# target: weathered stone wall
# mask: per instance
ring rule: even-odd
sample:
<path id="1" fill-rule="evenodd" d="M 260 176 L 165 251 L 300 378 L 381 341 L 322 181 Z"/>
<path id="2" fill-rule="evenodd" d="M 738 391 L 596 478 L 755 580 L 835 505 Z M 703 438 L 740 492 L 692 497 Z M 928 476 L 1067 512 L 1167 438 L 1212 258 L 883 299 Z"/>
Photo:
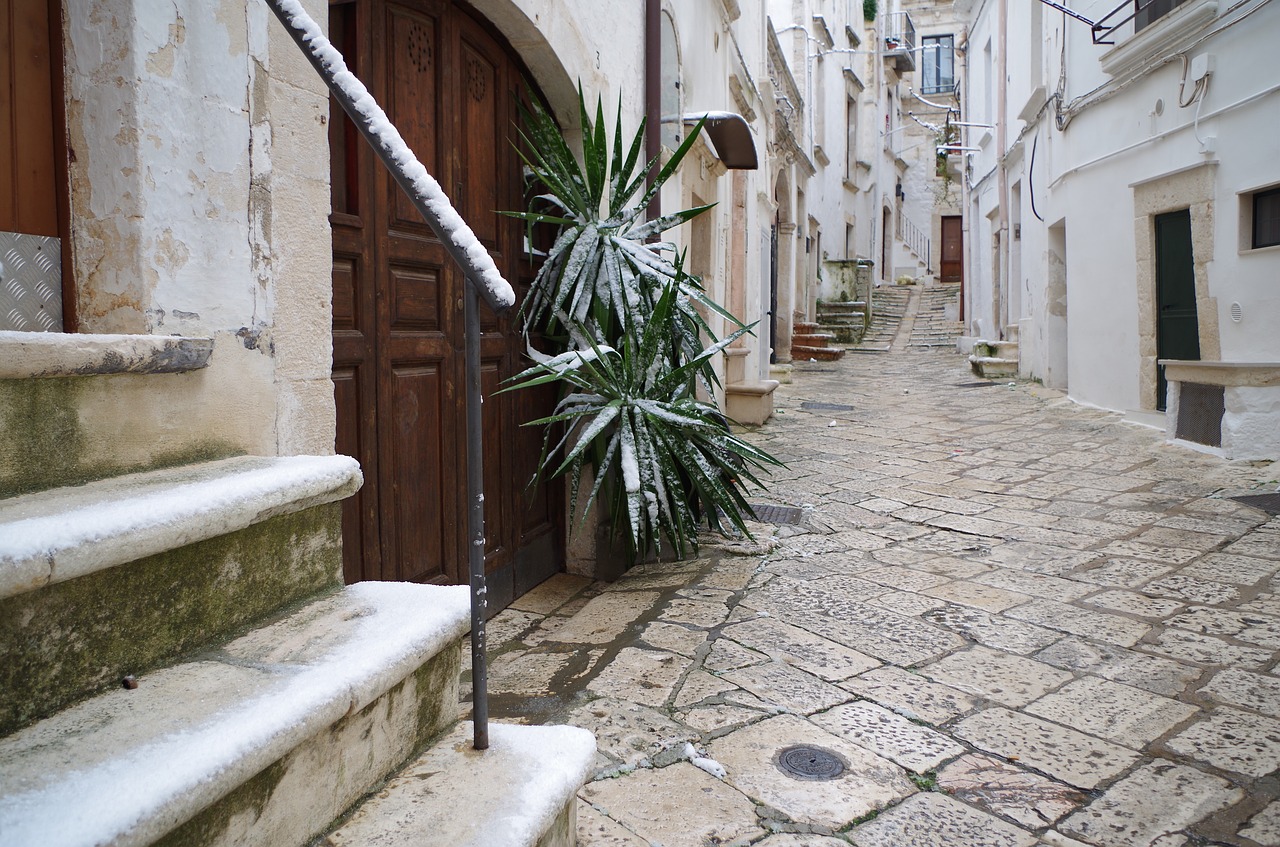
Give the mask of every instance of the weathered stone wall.
<path id="1" fill-rule="evenodd" d="M 255 419 L 251 437 L 228 433 L 240 450 L 271 453 L 332 452 L 334 409 L 329 372 L 328 98 L 320 81 L 263 3 L 179 1 L 159 7 L 141 0 L 97 0 L 66 5 L 65 36 L 73 264 L 80 331 L 212 336 L 216 349 L 201 390 L 224 398 L 213 405 L 244 405 L 239 415 L 202 419 L 213 439 L 225 423 L 237 431 L 246 415 Z M 325 4 L 308 0 L 313 15 L 325 21 Z"/>

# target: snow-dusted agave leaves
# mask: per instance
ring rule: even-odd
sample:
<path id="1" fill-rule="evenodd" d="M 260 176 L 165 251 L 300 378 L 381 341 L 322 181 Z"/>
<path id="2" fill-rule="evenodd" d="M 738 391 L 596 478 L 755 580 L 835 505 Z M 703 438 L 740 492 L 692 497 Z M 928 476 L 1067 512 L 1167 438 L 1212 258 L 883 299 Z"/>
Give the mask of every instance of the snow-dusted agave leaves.
<path id="1" fill-rule="evenodd" d="M 533 97 L 529 108 L 521 104 L 522 121 L 520 154 L 533 177 L 546 189 L 534 199 L 530 212 L 506 212 L 531 226 L 545 222 L 564 227 L 539 271 L 521 311 L 526 335 L 544 326 L 561 310 L 574 321 L 586 324 L 586 314 L 594 314 L 597 341 L 618 344 L 618 335 L 640 331 L 663 286 L 679 283 L 680 272 L 661 253 L 671 245 L 645 243 L 647 239 L 703 213 L 709 206 L 677 212 L 637 226 L 648 204 L 674 172 L 698 136 L 695 128 L 660 170 L 657 158 L 638 168 L 644 137 L 643 121 L 624 154 L 620 102 L 610 158 L 602 101 L 598 99 L 593 119 L 579 89 L 579 113 L 583 131 L 581 164 L 572 154 L 549 112 Z M 736 324 L 737 320 L 708 299 L 696 285 L 686 292 Z M 646 175 L 657 169 L 653 182 L 645 191 Z M 597 312 L 601 305 L 609 307 L 610 315 Z M 658 285 L 644 284 L 645 279 L 653 279 Z"/>
<path id="2" fill-rule="evenodd" d="M 531 423 L 535 425 L 566 424 L 566 429 L 552 445 L 549 427 L 540 466 L 548 475 L 570 474 L 571 509 L 576 509 L 584 466 L 594 449 L 597 473 L 586 503 L 588 509 L 603 492 L 611 514 L 626 522 L 628 544 L 634 555 L 662 549 L 664 538 L 680 556 L 697 547 L 698 518 L 694 504 L 700 504 L 713 527 L 720 528 L 720 516 L 748 535 L 745 517 L 751 513 L 740 490 L 745 483 L 761 486 L 752 470 L 779 464 L 773 457 L 733 436 L 718 409 L 691 396 L 694 375 L 712 357 L 748 329 L 744 328 L 676 368 L 666 350 L 674 337 L 673 326 L 681 321 L 676 287 L 664 291 L 638 340 L 628 337 L 622 351 L 594 346 L 590 351 L 572 351 L 538 364 L 515 377 L 509 390 L 562 380 L 572 388 L 549 417 Z"/>

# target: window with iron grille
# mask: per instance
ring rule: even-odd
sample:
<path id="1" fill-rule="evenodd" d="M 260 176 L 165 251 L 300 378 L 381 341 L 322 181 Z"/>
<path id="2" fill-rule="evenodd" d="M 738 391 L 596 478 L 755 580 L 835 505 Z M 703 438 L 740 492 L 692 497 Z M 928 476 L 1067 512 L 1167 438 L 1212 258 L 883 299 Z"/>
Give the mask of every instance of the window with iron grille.
<path id="1" fill-rule="evenodd" d="M 1252 228 L 1251 247 L 1255 249 L 1280 245 L 1280 186 L 1252 194 Z"/>
<path id="2" fill-rule="evenodd" d="M 921 94 L 929 94 L 950 93 L 954 88 L 954 35 L 934 35 L 922 37 Z"/>

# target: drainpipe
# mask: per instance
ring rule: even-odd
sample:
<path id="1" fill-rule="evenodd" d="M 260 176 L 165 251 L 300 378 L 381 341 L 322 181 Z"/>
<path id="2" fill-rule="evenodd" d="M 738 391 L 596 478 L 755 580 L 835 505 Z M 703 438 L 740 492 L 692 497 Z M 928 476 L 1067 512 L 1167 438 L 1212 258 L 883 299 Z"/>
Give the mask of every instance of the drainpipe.
<path id="1" fill-rule="evenodd" d="M 999 58 L 997 62 L 998 83 L 996 127 L 997 137 L 999 212 L 998 230 L 999 236 L 998 272 L 1003 284 L 996 305 L 996 336 L 1003 340 L 1008 318 L 1008 290 L 1013 281 L 1009 279 L 1009 264 L 1007 260 L 1009 252 L 1008 174 L 1004 158 L 1007 151 L 1007 58 L 1008 0 L 998 0 L 998 32 Z"/>
<path id="2" fill-rule="evenodd" d="M 645 0 L 645 52 L 644 61 L 646 129 L 645 138 L 647 162 L 657 158 L 661 148 L 661 79 L 662 75 L 661 54 L 661 0 Z M 648 207 L 647 214 L 648 220 L 656 220 L 661 214 L 660 196 L 655 195 Z M 651 170 L 646 177 L 646 185 L 651 187 L 655 173 Z"/>

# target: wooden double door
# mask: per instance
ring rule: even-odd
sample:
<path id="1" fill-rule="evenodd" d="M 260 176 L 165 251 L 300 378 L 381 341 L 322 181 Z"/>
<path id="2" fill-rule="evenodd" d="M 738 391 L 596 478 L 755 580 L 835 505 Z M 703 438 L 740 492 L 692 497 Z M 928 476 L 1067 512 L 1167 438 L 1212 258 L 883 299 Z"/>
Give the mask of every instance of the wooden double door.
<path id="1" fill-rule="evenodd" d="M 366 483 L 343 512 L 345 580 L 466 581 L 468 572 L 463 277 L 416 210 L 335 105 L 330 126 L 333 186 L 333 368 L 338 420 L 337 450 L 360 460 Z M 500 37 L 460 5 L 440 0 L 358 0 L 330 5 L 331 36 L 431 174 L 440 184 L 522 297 L 535 270 L 525 249 L 522 224 L 496 212 L 524 207 L 522 167 L 512 143 L 525 77 L 519 62 Z M 486 553 L 491 609 L 498 610 L 557 570 L 563 554 L 562 499 L 551 485 L 528 489 L 542 445 L 540 430 L 520 424 L 549 413 L 556 399 L 552 391 L 495 394 L 505 379 L 524 368 L 523 343 L 514 314 L 498 317 L 483 306 L 482 332 Z"/>

